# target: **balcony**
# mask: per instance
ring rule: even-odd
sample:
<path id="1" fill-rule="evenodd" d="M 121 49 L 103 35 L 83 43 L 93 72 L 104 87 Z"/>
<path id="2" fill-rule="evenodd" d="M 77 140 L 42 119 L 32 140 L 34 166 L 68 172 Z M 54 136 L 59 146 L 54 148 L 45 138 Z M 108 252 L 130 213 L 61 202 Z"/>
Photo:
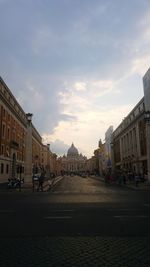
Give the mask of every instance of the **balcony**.
<path id="1" fill-rule="evenodd" d="M 10 147 L 17 150 L 18 148 L 19 150 L 19 144 L 15 141 L 11 140 L 13 141 L 10 141 Z"/>

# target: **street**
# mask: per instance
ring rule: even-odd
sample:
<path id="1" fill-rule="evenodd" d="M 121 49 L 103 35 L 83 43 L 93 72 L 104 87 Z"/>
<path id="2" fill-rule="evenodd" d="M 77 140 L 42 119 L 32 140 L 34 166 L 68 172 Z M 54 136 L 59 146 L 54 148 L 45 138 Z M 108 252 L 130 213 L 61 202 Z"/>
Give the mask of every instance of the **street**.
<path id="1" fill-rule="evenodd" d="M 101 266 L 99 260 L 104 261 L 107 266 L 138 266 L 150 266 L 150 226 L 150 204 L 149 191 L 136 191 L 125 187 L 120 187 L 116 185 L 107 185 L 97 179 L 74 176 L 65 176 L 51 191 L 45 192 L 14 192 L 1 192 L 0 197 L 0 217 L 1 233 L 0 231 L 1 266 L 71 266 Z M 119 265 L 119 261 L 125 260 L 125 265 Z M 122 260 L 119 255 L 124 255 Z M 108 264 L 111 258 L 111 265 Z M 109 249 L 109 255 L 106 254 Z M 42 258 L 40 256 L 42 250 Z M 25 252 L 28 251 L 28 256 Z M 118 256 L 117 251 L 120 251 Z M 11 252 L 11 257 L 8 256 Z M 124 254 L 126 251 L 126 258 Z"/>

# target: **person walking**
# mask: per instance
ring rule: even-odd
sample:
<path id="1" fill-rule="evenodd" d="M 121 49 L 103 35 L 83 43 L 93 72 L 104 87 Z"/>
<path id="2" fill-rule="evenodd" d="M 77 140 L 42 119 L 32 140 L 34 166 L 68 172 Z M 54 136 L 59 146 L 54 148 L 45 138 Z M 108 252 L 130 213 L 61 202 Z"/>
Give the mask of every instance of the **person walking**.
<path id="1" fill-rule="evenodd" d="M 39 179 L 39 184 L 38 191 L 43 191 L 43 185 L 44 181 L 45 173 L 46 172 L 42 171 L 40 176 Z"/>
<path id="2" fill-rule="evenodd" d="M 138 187 L 139 181 L 139 175 L 137 174 L 135 174 L 135 183 L 136 187 Z"/>
<path id="3" fill-rule="evenodd" d="M 123 184 L 126 185 L 126 173 L 124 173 L 122 174 L 123 178 Z"/>

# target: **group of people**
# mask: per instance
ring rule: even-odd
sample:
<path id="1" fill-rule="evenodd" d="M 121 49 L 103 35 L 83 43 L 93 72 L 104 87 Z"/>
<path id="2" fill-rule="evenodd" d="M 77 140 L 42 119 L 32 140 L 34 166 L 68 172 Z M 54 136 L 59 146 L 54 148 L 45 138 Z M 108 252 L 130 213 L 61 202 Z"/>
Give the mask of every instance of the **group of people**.
<path id="1" fill-rule="evenodd" d="M 125 185 L 127 181 L 134 182 L 135 182 L 135 185 L 138 186 L 139 182 L 145 182 L 147 179 L 147 175 L 145 174 L 135 173 L 129 172 L 117 171 L 113 173 L 110 172 L 106 173 L 104 177 L 105 177 L 105 182 L 107 183 L 112 182 L 116 182 L 121 185 L 122 184 L 124 184 Z"/>
<path id="2" fill-rule="evenodd" d="M 40 175 L 39 173 L 34 175 L 33 176 L 32 183 L 33 181 L 33 192 L 36 185 L 37 192 L 38 191 L 43 191 L 43 186 L 46 179 L 47 181 L 50 189 L 53 184 L 54 180 L 56 176 L 55 173 L 50 173 L 50 176 L 49 181 L 46 176 L 46 171 L 42 169 L 41 171 L 40 169 Z"/>
<path id="3" fill-rule="evenodd" d="M 37 191 L 43 191 L 43 186 L 45 178 L 45 171 L 43 170 L 41 170 L 40 174 L 37 174 L 33 175 L 32 181 L 33 183 L 33 192 L 34 190 L 35 184 L 36 186 L 38 182 Z"/>

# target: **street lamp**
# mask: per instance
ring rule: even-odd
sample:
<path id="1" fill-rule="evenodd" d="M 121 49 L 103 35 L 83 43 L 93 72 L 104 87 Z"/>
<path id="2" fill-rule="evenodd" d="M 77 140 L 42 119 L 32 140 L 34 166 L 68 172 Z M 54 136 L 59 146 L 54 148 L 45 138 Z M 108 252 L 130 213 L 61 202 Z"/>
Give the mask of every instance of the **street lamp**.
<path id="1" fill-rule="evenodd" d="M 150 123 L 150 111 L 146 111 L 144 115 L 144 119 L 146 123 L 147 122 L 149 125 Z"/>
<path id="2" fill-rule="evenodd" d="M 111 158 L 111 169 L 113 173 L 115 169 L 115 161 L 114 152 L 115 146 L 113 140 L 110 144 L 111 152 L 111 156 L 110 154 Z"/>
<path id="3" fill-rule="evenodd" d="M 26 133 L 26 152 L 25 169 L 25 178 L 27 182 L 31 182 L 32 172 L 32 122 L 31 124 L 33 114 L 29 113 L 26 114 L 27 123 L 26 128 L 27 126 Z"/>
<path id="4" fill-rule="evenodd" d="M 146 132 L 147 148 L 147 168 L 148 176 L 148 180 L 150 183 L 150 111 L 148 110 L 147 110 L 144 115 L 144 119 L 146 123 Z"/>
<path id="5" fill-rule="evenodd" d="M 32 119 L 33 114 L 32 113 L 28 113 L 27 112 L 26 117 L 29 123 L 33 120 Z"/>

